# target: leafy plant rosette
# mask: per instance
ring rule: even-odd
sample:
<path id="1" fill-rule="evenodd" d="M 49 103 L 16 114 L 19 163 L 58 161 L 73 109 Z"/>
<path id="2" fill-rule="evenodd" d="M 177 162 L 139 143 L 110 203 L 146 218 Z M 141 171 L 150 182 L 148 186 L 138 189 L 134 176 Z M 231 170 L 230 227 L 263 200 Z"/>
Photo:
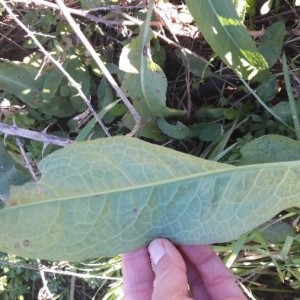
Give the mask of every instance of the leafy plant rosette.
<path id="1" fill-rule="evenodd" d="M 89 258 L 114 255 L 147 245 L 154 238 L 165 237 L 178 244 L 206 244 L 229 241 L 235 239 L 271 218 L 282 210 L 292 207 L 299 207 L 299 186 L 300 176 L 299 161 L 261 164 L 237 167 L 198 158 L 133 138 L 125 137 L 112 137 L 77 143 L 50 154 L 38 164 L 43 176 L 39 181 L 12 188 L 6 207 L 0 211 L 0 250 L 31 258 L 77 261 Z"/>

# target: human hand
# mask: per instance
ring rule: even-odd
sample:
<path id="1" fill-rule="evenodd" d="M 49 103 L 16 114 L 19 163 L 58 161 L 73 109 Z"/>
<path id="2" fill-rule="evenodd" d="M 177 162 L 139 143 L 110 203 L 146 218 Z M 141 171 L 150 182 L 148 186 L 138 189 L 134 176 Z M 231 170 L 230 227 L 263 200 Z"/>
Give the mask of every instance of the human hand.
<path id="1" fill-rule="evenodd" d="M 167 299 L 178 300 L 204 300 L 208 299 L 217 300 L 242 300 L 246 299 L 242 292 L 238 286 L 232 273 L 226 267 L 222 261 L 215 253 L 210 246 L 194 246 L 186 245 L 176 248 L 172 243 L 165 239 L 160 238 L 151 242 L 148 248 L 141 248 L 122 255 L 123 269 L 124 291 L 126 300 L 163 300 Z"/>

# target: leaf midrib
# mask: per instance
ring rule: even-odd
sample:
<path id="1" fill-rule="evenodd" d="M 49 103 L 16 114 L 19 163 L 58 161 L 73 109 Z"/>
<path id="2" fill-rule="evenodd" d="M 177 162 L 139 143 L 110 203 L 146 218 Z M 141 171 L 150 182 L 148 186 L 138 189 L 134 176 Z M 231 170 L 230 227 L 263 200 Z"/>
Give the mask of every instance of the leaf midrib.
<path id="1" fill-rule="evenodd" d="M 221 170 L 208 171 L 205 173 L 198 173 L 169 179 L 165 179 L 161 181 L 153 182 L 144 184 L 140 184 L 135 186 L 125 187 L 113 190 L 107 190 L 102 193 L 100 191 L 96 193 L 84 194 L 79 194 L 78 197 L 70 196 L 72 197 L 64 197 L 46 200 L 44 200 L 37 202 L 33 202 L 26 204 L 19 204 L 15 206 L 8 208 L 11 209 L 17 209 L 21 207 L 25 207 L 29 206 L 40 205 L 56 202 L 60 202 L 75 199 L 81 199 L 93 197 L 98 196 L 106 196 L 110 194 L 127 192 L 130 191 L 134 191 L 142 189 L 151 188 L 162 186 L 170 184 L 181 183 L 185 181 L 190 181 L 194 180 L 198 178 L 208 177 L 218 175 L 223 175 L 232 172 L 231 176 L 237 172 L 250 170 L 251 171 L 271 169 L 279 167 L 281 168 L 285 166 L 289 167 L 284 171 L 286 172 L 295 168 L 300 167 L 300 161 L 290 161 L 288 162 L 281 162 L 271 163 L 252 165 L 243 166 L 228 168 Z M 292 166 L 291 163 L 295 163 Z M 3 210 L 8 209 L 7 207 Z"/>

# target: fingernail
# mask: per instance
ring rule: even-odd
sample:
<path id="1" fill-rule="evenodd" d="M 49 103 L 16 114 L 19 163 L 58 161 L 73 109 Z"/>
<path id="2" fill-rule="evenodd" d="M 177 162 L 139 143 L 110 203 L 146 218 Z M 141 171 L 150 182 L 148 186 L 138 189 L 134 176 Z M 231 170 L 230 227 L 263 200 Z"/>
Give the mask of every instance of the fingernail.
<path id="1" fill-rule="evenodd" d="M 151 261 L 153 265 L 154 268 L 165 254 L 165 249 L 163 245 L 160 241 L 154 241 L 152 242 L 151 242 L 148 248 L 148 250 L 150 254 Z"/>

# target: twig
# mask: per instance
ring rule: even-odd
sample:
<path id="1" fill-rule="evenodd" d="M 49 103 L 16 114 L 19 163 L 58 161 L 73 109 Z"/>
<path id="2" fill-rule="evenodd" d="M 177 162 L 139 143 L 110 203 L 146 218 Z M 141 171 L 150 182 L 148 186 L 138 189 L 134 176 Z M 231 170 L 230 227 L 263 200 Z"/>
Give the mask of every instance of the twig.
<path id="1" fill-rule="evenodd" d="M 94 49 L 85 36 L 67 9 L 65 5 L 62 0 L 56 0 L 56 2 L 61 9 L 61 11 L 72 28 L 85 47 L 97 64 L 112 87 L 127 107 L 132 115 L 135 121 L 135 125 L 130 134 L 132 136 L 136 134 L 140 128 L 141 124 L 141 117 L 124 93 L 118 85 L 113 77 L 97 54 Z"/>
<path id="2" fill-rule="evenodd" d="M 178 41 L 176 34 L 173 32 L 172 28 L 172 24 L 171 22 L 166 15 L 163 9 L 158 5 L 153 7 L 154 11 L 165 24 L 167 28 L 173 37 L 176 42 L 179 43 L 179 39 Z"/>
<path id="3" fill-rule="evenodd" d="M 0 39 L 0 43 L 2 43 L 2 40 L 5 39 L 7 40 L 19 49 L 24 53 L 26 53 L 27 56 L 29 52 L 29 51 L 20 46 L 19 44 L 10 38 L 9 37 L 9 36 L 14 29 L 15 29 L 14 27 L 10 27 L 5 33 L 6 34 L 2 34 L 0 31 L 1 38 Z M 6 26 L 9 26 L 5 24 L 3 24 Z"/>
<path id="4" fill-rule="evenodd" d="M 106 6 L 93 8 L 86 11 L 90 12 L 99 11 L 116 10 L 123 10 L 138 9 L 142 9 L 146 8 L 146 5 L 127 5 L 126 3 L 126 6 L 116 5 Z"/>
<path id="5" fill-rule="evenodd" d="M 95 16 L 95 15 L 89 13 L 89 11 L 78 9 L 71 8 L 67 7 L 67 10 L 72 14 L 84 17 L 92 21 L 99 23 L 105 24 L 105 25 L 110 27 L 115 26 L 126 25 L 128 24 L 124 24 L 120 21 L 112 20 L 107 20 L 99 16 Z M 60 9 L 58 5 L 54 3 L 48 1 L 40 0 L 13 0 L 12 2 L 18 3 L 19 2 L 23 3 L 25 2 L 29 4 L 30 3 L 41 5 L 50 8 L 58 10 Z"/>
<path id="6" fill-rule="evenodd" d="M 39 259 L 35 260 L 37 261 L 39 272 L 42 280 L 43 286 L 40 290 L 40 292 L 45 292 L 47 296 L 47 299 L 54 299 L 54 294 L 52 294 L 48 287 L 48 283 L 45 277 L 45 273 L 43 269 L 43 267 Z"/>
<path id="7" fill-rule="evenodd" d="M 2 123 L 0 123 L 0 132 L 4 133 L 5 137 L 10 135 L 24 138 L 42 142 L 46 145 L 51 144 L 63 147 L 67 146 L 73 143 L 73 141 L 68 139 L 55 136 L 50 134 L 45 134 L 47 133 L 20 128 L 15 125 L 10 125 Z"/>
<path id="8" fill-rule="evenodd" d="M 73 276 L 77 278 L 86 279 L 92 279 L 92 278 L 104 280 L 121 281 L 122 281 L 122 278 L 106 276 L 94 275 L 82 273 L 78 273 L 70 271 L 57 270 L 50 268 L 48 268 L 43 265 L 41 265 L 41 269 L 45 272 L 61 275 L 66 276 Z M 24 264 L 8 262 L 3 260 L 0 260 L 0 265 L 6 265 L 11 267 L 28 269 L 31 270 L 35 271 L 39 271 L 40 270 L 36 267 L 29 264 Z"/>
<path id="9" fill-rule="evenodd" d="M 38 181 L 38 178 L 28 157 L 29 156 L 27 156 L 22 143 L 19 137 L 16 137 L 15 139 L 18 146 L 21 152 L 21 154 L 25 162 L 25 165 L 26 167 L 29 171 L 31 175 L 34 180 L 34 181 Z"/>
<path id="10" fill-rule="evenodd" d="M 74 300 L 75 284 L 76 278 L 75 276 L 71 276 L 70 285 L 70 287 L 69 300 Z"/>
<path id="11" fill-rule="evenodd" d="M 6 1 L 2 0 L 0 0 L 0 2 L 6 10 L 8 13 L 15 21 L 28 35 L 34 42 L 45 56 L 46 57 L 63 73 L 68 80 L 71 86 L 72 86 L 78 91 L 78 95 L 82 98 L 85 103 L 90 110 L 92 114 L 102 128 L 106 135 L 110 137 L 110 134 L 108 130 L 93 108 L 88 99 L 83 92 L 79 83 L 77 83 L 58 61 L 50 54 L 36 38 L 33 32 L 30 31 L 16 16 L 13 12 L 11 8 L 6 4 Z"/>

